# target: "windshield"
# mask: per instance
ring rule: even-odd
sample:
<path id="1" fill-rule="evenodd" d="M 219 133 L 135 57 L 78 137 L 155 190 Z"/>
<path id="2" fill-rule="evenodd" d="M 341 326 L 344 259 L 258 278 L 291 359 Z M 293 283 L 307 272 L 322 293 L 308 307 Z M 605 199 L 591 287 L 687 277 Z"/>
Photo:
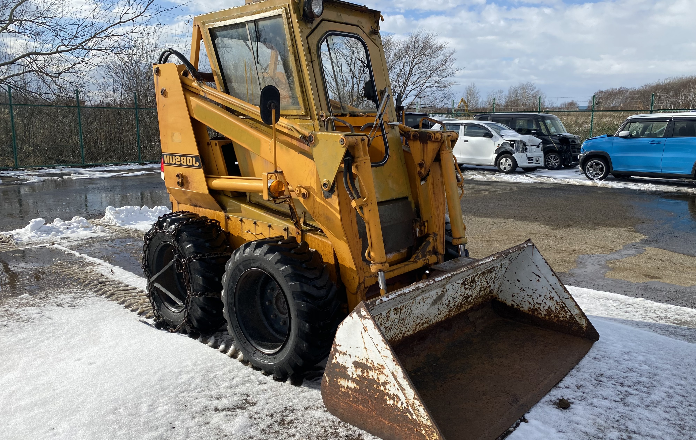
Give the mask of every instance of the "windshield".
<path id="1" fill-rule="evenodd" d="M 547 116 L 543 118 L 548 129 L 550 134 L 563 134 L 567 133 L 567 132 L 560 120 L 555 116 Z"/>
<path id="2" fill-rule="evenodd" d="M 503 131 L 510 131 L 512 132 L 513 130 L 506 126 L 499 123 L 489 122 L 483 124 L 485 125 L 494 131 L 499 135 L 501 135 Z"/>
<path id="3" fill-rule="evenodd" d="M 260 91 L 267 85 L 273 85 L 280 90 L 281 110 L 296 110 L 300 109 L 293 72 L 293 62 L 290 56 L 282 15 L 278 15 L 243 23 L 232 24 L 211 29 L 211 37 L 227 92 L 231 95 L 254 105 L 259 105 Z"/>

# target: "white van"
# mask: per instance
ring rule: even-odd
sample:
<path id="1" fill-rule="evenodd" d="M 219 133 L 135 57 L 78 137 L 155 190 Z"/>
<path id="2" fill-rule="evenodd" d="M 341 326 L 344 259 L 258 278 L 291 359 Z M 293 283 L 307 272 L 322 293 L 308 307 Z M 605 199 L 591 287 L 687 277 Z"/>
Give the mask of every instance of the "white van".
<path id="1" fill-rule="evenodd" d="M 525 171 L 529 171 L 544 166 L 544 158 L 541 140 L 533 136 L 520 134 L 501 124 L 487 121 L 465 120 L 444 120 L 446 130 L 458 132 L 459 136 L 453 152 L 459 164 L 494 166 L 501 172 L 512 173 L 519 167 Z M 432 129 L 441 129 L 440 124 L 435 124 Z"/>

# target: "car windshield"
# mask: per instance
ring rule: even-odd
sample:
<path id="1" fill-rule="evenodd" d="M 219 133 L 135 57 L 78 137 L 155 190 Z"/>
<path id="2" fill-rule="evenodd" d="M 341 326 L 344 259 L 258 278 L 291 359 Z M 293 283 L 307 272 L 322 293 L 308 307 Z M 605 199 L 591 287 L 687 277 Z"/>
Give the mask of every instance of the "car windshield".
<path id="1" fill-rule="evenodd" d="M 550 134 L 563 134 L 567 133 L 566 130 L 560 120 L 555 116 L 548 116 L 543 118 Z"/>
<path id="2" fill-rule="evenodd" d="M 484 126 L 485 125 L 494 131 L 499 135 L 501 135 L 503 131 L 513 131 L 513 130 L 506 126 L 499 123 L 489 122 L 488 123 L 484 123 Z"/>

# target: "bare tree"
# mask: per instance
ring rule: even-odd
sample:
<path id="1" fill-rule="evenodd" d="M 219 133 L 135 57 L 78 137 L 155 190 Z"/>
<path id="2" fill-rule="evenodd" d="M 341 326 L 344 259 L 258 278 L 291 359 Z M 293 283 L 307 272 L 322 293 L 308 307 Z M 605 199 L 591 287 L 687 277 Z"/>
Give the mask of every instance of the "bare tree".
<path id="1" fill-rule="evenodd" d="M 479 107 L 481 101 L 480 92 L 475 83 L 472 83 L 467 86 L 462 96 L 467 105 L 467 110 L 473 110 Z"/>
<path id="2" fill-rule="evenodd" d="M 449 101 L 452 95 L 451 88 L 455 83 L 451 80 L 459 69 L 455 65 L 455 51 L 449 47 L 446 43 L 438 41 L 436 34 L 424 31 L 418 30 L 403 38 L 392 35 L 383 36 L 382 40 L 393 93 L 402 95 L 404 105 L 409 106 L 419 100 L 422 106 L 437 106 L 442 105 Z"/>
<path id="3" fill-rule="evenodd" d="M 524 82 L 515 86 L 511 86 L 505 98 L 505 106 L 510 109 L 525 110 L 534 110 L 538 108 L 538 101 L 540 97 L 544 98 L 545 97 L 542 91 L 531 82 Z"/>
<path id="4" fill-rule="evenodd" d="M 164 10 L 154 4 L 155 0 L 93 0 L 82 2 L 70 2 L 62 0 L 0 0 L 0 84 L 10 84 L 27 93 L 38 95 L 54 92 L 78 80 L 81 73 L 92 67 L 101 54 L 114 54 L 124 51 L 125 37 L 138 33 L 142 30 L 136 25 L 152 18 Z"/>
<path id="5" fill-rule="evenodd" d="M 506 97 L 505 92 L 501 89 L 497 89 L 499 90 L 492 91 L 487 95 L 486 100 L 482 105 L 491 110 L 494 106 L 496 110 L 502 110 L 505 103 Z"/>
<path id="6" fill-rule="evenodd" d="M 595 93 L 597 109 L 618 109 L 641 110 L 650 108 L 652 92 L 654 96 L 654 107 L 659 108 L 668 108 L 691 109 L 696 108 L 696 76 L 690 76 L 669 78 L 635 88 L 620 87 L 600 90 Z"/>

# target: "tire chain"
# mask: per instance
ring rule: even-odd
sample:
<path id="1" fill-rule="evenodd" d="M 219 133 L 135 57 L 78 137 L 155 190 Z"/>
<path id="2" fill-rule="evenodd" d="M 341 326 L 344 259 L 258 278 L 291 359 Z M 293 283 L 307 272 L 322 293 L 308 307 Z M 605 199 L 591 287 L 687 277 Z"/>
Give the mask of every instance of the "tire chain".
<path id="1" fill-rule="evenodd" d="M 220 227 L 219 223 L 211 219 L 198 216 L 189 218 L 168 228 L 163 228 L 160 225 L 163 220 L 183 214 L 191 214 L 191 212 L 185 211 L 177 211 L 164 214 L 158 218 L 153 227 L 144 235 L 144 239 L 142 263 L 142 268 L 147 279 L 147 296 L 150 302 L 156 328 L 166 328 L 165 322 L 159 313 L 152 297 L 149 293 L 153 287 L 150 272 L 148 269 L 146 259 L 148 245 L 154 236 L 160 232 L 168 232 L 177 238 L 181 228 L 190 225 L 197 224 L 204 225 L 211 224 Z M 207 258 L 217 258 L 223 256 L 230 257 L 229 253 L 194 254 L 187 258 L 181 258 L 178 251 L 176 255 L 176 260 L 175 264 L 177 272 L 183 274 L 187 296 L 185 300 L 184 319 L 177 327 L 167 329 L 169 332 L 178 333 L 183 331 L 191 334 L 193 330 L 189 324 L 189 313 L 190 305 L 193 289 L 192 290 L 189 271 L 185 270 L 186 265 L 195 260 Z M 211 293 L 197 296 L 212 296 L 214 293 Z M 216 292 L 215 295 L 219 296 L 221 292 Z"/>

